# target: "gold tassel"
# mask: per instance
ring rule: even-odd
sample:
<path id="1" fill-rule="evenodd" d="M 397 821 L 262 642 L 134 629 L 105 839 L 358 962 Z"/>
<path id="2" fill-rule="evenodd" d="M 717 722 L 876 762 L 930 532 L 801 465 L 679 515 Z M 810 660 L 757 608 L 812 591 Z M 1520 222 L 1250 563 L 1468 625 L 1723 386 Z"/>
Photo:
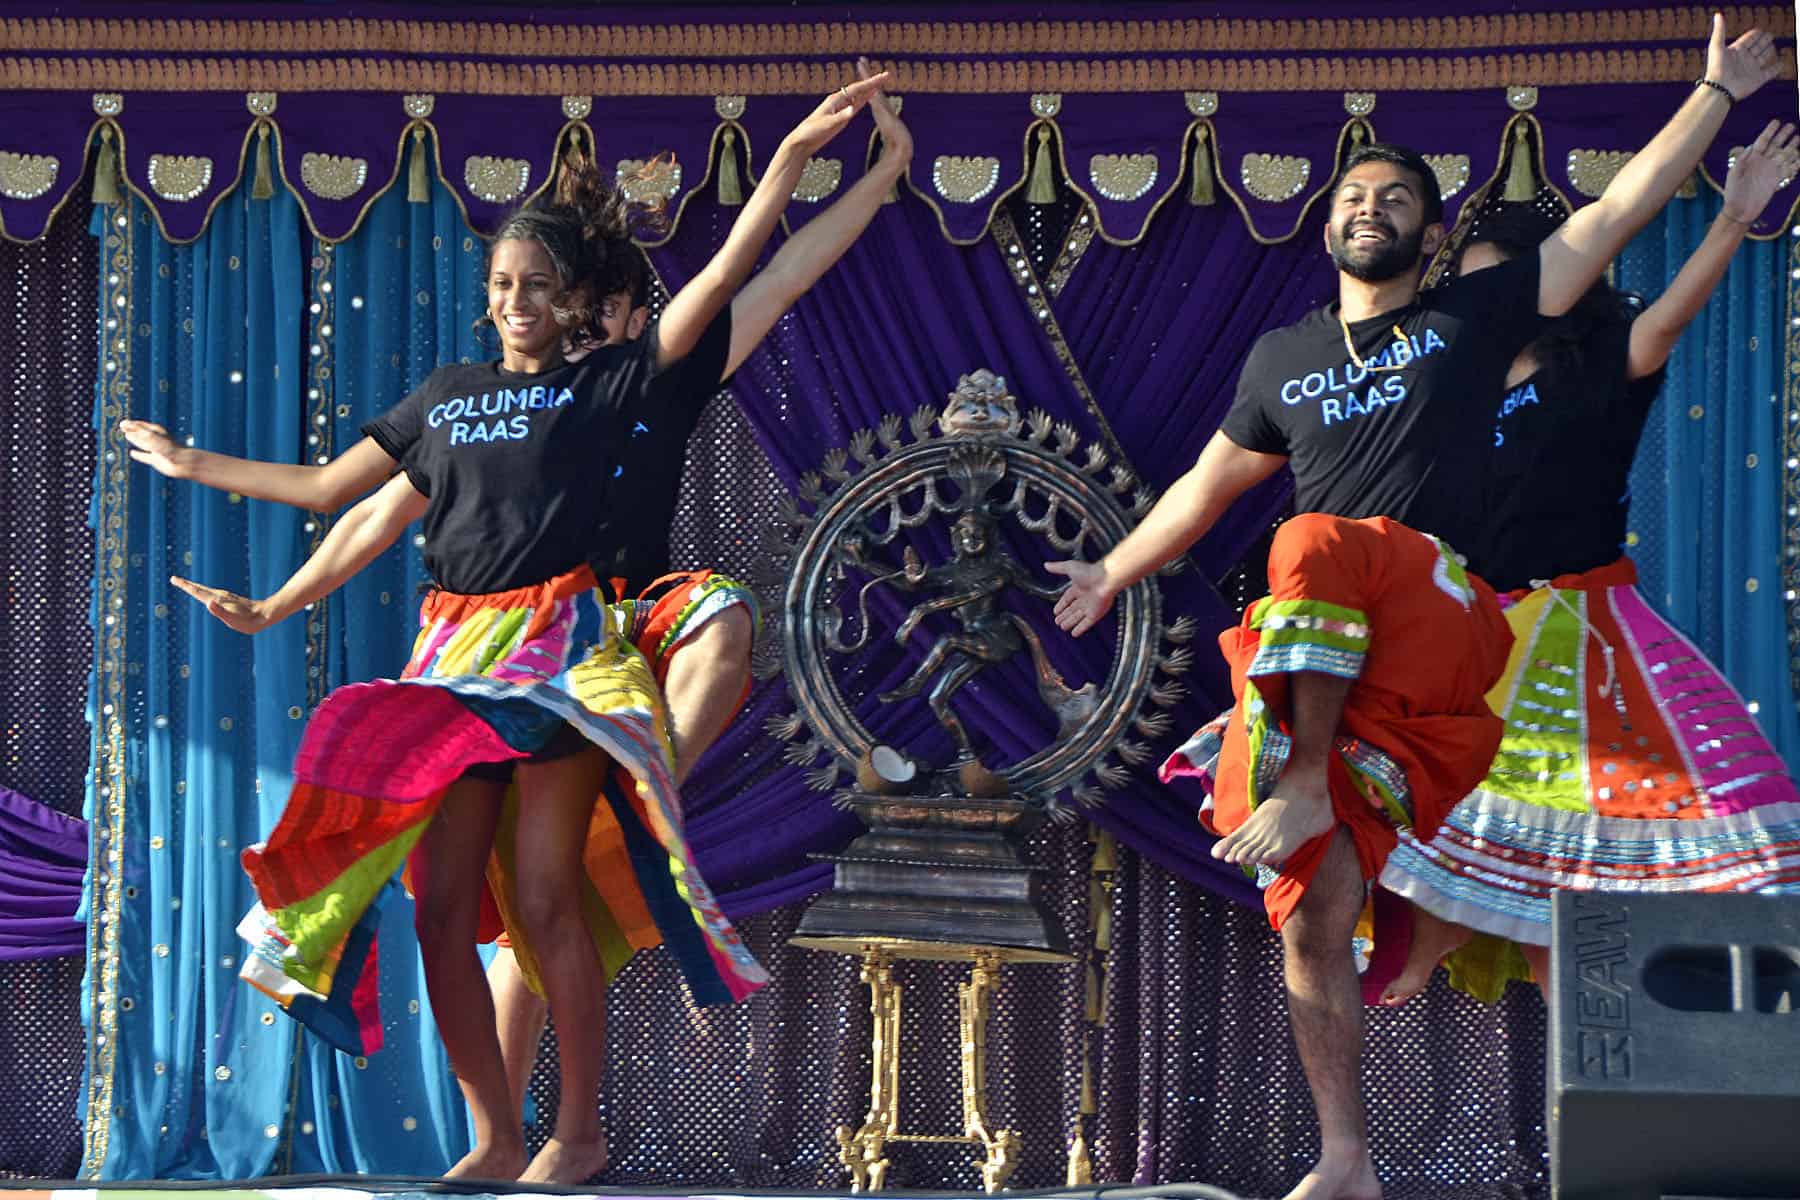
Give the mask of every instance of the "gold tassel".
<path id="1" fill-rule="evenodd" d="M 1367 140 L 1367 128 L 1360 120 L 1352 123 L 1350 130 L 1350 139 L 1353 148 L 1361 146 Z"/>
<path id="2" fill-rule="evenodd" d="M 1087 967 L 1085 975 L 1084 1001 L 1085 1005 L 1084 1017 L 1088 1022 L 1097 1024 L 1101 1015 L 1101 989 L 1100 976 L 1091 962 Z"/>
<path id="3" fill-rule="evenodd" d="M 430 204 L 430 178 L 426 160 L 426 132 L 423 126 L 415 126 L 412 133 L 412 145 L 409 167 L 408 202 L 416 204 Z"/>
<path id="4" fill-rule="evenodd" d="M 113 132 L 111 126 L 102 126 L 100 133 L 100 146 L 97 154 L 92 189 L 92 202 L 97 205 L 109 205 L 122 203 L 114 148 L 112 144 Z"/>
<path id="5" fill-rule="evenodd" d="M 1192 168 L 1188 200 L 1191 206 L 1213 206 L 1216 202 L 1211 156 L 1208 148 L 1209 128 L 1203 125 L 1196 130 L 1192 160 Z"/>
<path id="6" fill-rule="evenodd" d="M 718 202 L 721 206 L 734 207 L 742 205 L 744 201 L 742 186 L 735 151 L 737 138 L 735 129 L 728 127 L 723 132 L 718 168 Z"/>
<path id="7" fill-rule="evenodd" d="M 1049 160 L 1051 133 L 1047 124 L 1040 123 L 1037 128 L 1035 149 L 1027 186 L 1027 202 L 1034 205 L 1054 204 L 1058 198 L 1055 183 Z"/>
<path id="8" fill-rule="evenodd" d="M 1080 1098 L 1080 1113 L 1085 1116 L 1096 1114 L 1097 1108 L 1090 1054 L 1084 1044 Z"/>
<path id="9" fill-rule="evenodd" d="M 258 137 L 253 182 L 251 195 L 254 200 L 264 201 L 271 200 L 275 194 L 270 158 L 269 143 L 270 126 L 265 122 L 259 122 L 257 129 Z"/>
<path id="10" fill-rule="evenodd" d="M 1533 168 L 1531 151 L 1525 121 L 1519 118 L 1514 126 L 1512 152 L 1503 193 L 1503 199 L 1510 202 L 1530 202 L 1536 197 L 1538 185 Z"/>

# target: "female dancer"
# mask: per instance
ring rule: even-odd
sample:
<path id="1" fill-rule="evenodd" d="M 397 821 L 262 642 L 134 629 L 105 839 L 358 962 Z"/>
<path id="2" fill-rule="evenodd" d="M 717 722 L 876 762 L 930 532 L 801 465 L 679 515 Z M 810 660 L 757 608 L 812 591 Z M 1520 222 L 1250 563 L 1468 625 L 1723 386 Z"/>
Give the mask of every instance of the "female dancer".
<path id="1" fill-rule="evenodd" d="M 1470 563 L 1499 590 L 1513 589 L 1507 616 L 1517 638 L 1508 670 L 1487 698 L 1506 723 L 1503 742 L 1488 775 L 1428 842 L 1403 833 L 1380 884 L 1413 902 L 1413 935 L 1405 967 L 1379 994 L 1384 1004 L 1400 1004 L 1424 988 L 1437 962 L 1450 954 L 1452 983 L 1491 1000 L 1525 967 L 1547 988 L 1550 890 L 1765 891 L 1800 889 L 1800 792 L 1730 685 L 1690 642 L 1654 613 L 1638 594 L 1634 564 L 1619 554 L 1625 539 L 1629 469 L 1673 346 L 1718 284 L 1750 225 L 1800 163 L 1794 127 L 1772 122 L 1729 168 L 1720 215 L 1665 294 L 1640 314 L 1603 281 L 1513 362 L 1495 425 L 1489 535 Z M 1496 205 L 1478 214 L 1469 230 L 1459 269 L 1467 273 L 1528 252 L 1561 221 L 1526 205 Z"/>
<path id="2" fill-rule="evenodd" d="M 414 517 L 424 517 L 428 565 L 440 587 L 423 604 L 421 632 L 403 679 L 341 688 L 314 714 L 297 760 L 295 794 L 269 842 L 245 853 L 246 866 L 287 947 L 281 965 L 311 978 L 330 960 L 374 892 L 416 843 L 411 865 L 428 986 L 455 1070 L 475 1118 L 477 1145 L 451 1174 L 511 1179 L 523 1165 L 523 1140 L 495 1038 L 493 1009 L 474 947 L 488 897 L 496 904 L 527 974 L 541 980 L 564 1043 L 563 1091 L 554 1135 L 522 1178 L 577 1183 L 605 1156 L 595 1107 L 603 970 L 661 934 L 702 1002 L 742 997 L 764 980 L 695 873 L 680 832 L 663 703 L 646 662 L 619 635 L 625 614 L 607 602 L 591 565 L 615 562 L 629 508 L 606 486 L 626 440 L 620 413 L 641 400 L 672 405 L 713 390 L 870 220 L 911 152 L 903 126 L 877 104 L 885 151 L 876 167 L 739 292 L 810 155 L 845 126 L 883 78 L 866 78 L 828 98 L 785 139 L 716 258 L 668 303 L 660 323 L 635 344 L 604 346 L 572 364 L 562 354 L 571 293 L 585 280 L 589 296 L 611 295 L 607 263 L 630 248 L 622 206 L 603 213 L 553 205 L 520 213 L 504 225 L 489 258 L 489 311 L 504 349 L 500 362 L 440 369 L 413 395 L 367 428 L 376 450 L 402 472 L 340 520 L 310 561 L 270 598 L 253 601 L 182 580 L 175 582 L 234 628 L 255 633 L 328 592 L 383 550 Z M 503 804 L 507 785 L 470 766 L 513 762 L 519 803 Z M 636 794 L 617 785 L 608 757 L 638 778 Z M 491 898 L 475 885 L 486 868 Z"/>

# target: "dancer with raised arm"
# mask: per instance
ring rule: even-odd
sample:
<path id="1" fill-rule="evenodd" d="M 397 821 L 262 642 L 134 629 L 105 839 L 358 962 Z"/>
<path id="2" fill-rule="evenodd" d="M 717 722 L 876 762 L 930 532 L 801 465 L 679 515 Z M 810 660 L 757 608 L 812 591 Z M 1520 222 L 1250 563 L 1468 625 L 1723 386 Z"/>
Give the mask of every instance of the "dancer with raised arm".
<path id="1" fill-rule="evenodd" d="M 629 508 L 608 485 L 630 442 L 623 414 L 641 401 L 655 411 L 707 397 L 868 222 L 911 148 L 902 126 L 882 113 L 888 158 L 744 285 L 807 161 L 880 87 L 877 75 L 832 94 L 784 140 L 715 259 L 668 303 L 660 321 L 637 344 L 602 346 L 573 364 L 562 353 L 572 294 L 611 296 L 605 264 L 617 253 L 632 253 L 622 201 L 600 211 L 562 204 L 524 211 L 506 222 L 490 254 L 488 307 L 504 348 L 500 362 L 444 368 L 368 429 L 377 450 L 403 471 L 339 521 L 310 561 L 269 599 L 252 600 L 177 580 L 232 627 L 254 633 L 325 594 L 387 546 L 414 517 L 425 517 L 428 566 L 439 586 L 426 600 L 411 663 L 402 679 L 340 688 L 314 715 L 297 760 L 295 794 L 269 842 L 246 853 L 246 865 L 286 950 L 276 961 L 311 980 L 332 957 L 376 890 L 416 843 L 411 866 L 428 984 L 450 1056 L 475 1118 L 477 1146 L 451 1173 L 500 1179 L 519 1176 L 524 1146 L 474 945 L 484 914 L 482 877 L 528 972 L 542 984 L 564 1040 L 563 1092 L 554 1135 L 522 1177 L 570 1184 L 588 1177 L 606 1155 L 595 1106 L 605 977 L 638 945 L 666 941 L 703 1003 L 742 997 L 764 980 L 699 879 L 681 835 L 665 709 L 650 666 L 624 639 L 626 614 L 601 588 L 601 572 L 630 557 Z M 506 785 L 470 767 L 512 762 L 519 801 L 505 804 Z M 334 484 L 379 460 L 365 444 Z M 483 395 L 507 407 L 500 417 L 474 416 Z M 636 787 L 620 787 L 613 763 L 636 776 Z"/>
<path id="2" fill-rule="evenodd" d="M 1354 924 L 1403 824 L 1425 838 L 1486 772 L 1502 730 L 1482 698 L 1504 667 L 1511 638 L 1491 589 L 1464 571 L 1450 547 L 1476 542 L 1487 438 L 1507 366 L 1550 318 L 1567 312 L 1692 171 L 1733 104 L 1775 75 L 1774 39 L 1756 30 L 1729 42 L 1716 16 L 1703 76 L 1670 122 L 1619 171 L 1600 198 L 1568 219 L 1536 254 L 1420 293 L 1421 268 L 1445 237 L 1436 175 L 1415 152 L 1375 144 L 1351 152 L 1334 187 L 1323 239 L 1338 268 L 1338 301 L 1255 343 L 1222 429 L 1134 532 L 1099 561 L 1050 564 L 1071 581 L 1058 606 L 1058 624 L 1078 636 L 1102 618 L 1121 589 L 1149 576 L 1197 540 L 1241 493 L 1286 464 L 1295 472 L 1297 517 L 1279 529 L 1269 556 L 1270 596 L 1247 610 L 1241 626 L 1221 636 L 1238 698 L 1226 724 L 1207 727 L 1163 765 L 1165 777 L 1197 773 L 1211 783 L 1216 858 L 1268 871 L 1267 909 L 1283 940 L 1290 1020 L 1321 1124 L 1321 1157 L 1288 1200 L 1373 1200 L 1381 1191 L 1370 1155 L 1361 1085 L 1362 1001 L 1350 948 Z"/>
<path id="3" fill-rule="evenodd" d="M 1539 987 L 1547 987 L 1551 891 L 1800 891 L 1800 793 L 1740 697 L 1694 645 L 1653 611 L 1635 588 L 1636 570 L 1624 553 L 1631 463 L 1675 343 L 1718 285 L 1751 225 L 1800 164 L 1795 127 L 1772 122 L 1730 164 L 1720 214 L 1665 293 L 1641 312 L 1603 279 L 1512 362 L 1492 428 L 1485 535 L 1471 546 L 1471 565 L 1505 594 L 1516 650 L 1488 702 L 1506 722 L 1500 750 L 1485 778 L 1429 838 L 1404 828 L 1381 876 L 1381 885 L 1415 902 L 1407 964 L 1381 994 L 1383 1004 L 1400 1004 L 1425 987 L 1436 964 L 1449 955 L 1453 983 L 1493 1000 L 1523 966 L 1503 942 L 1515 942 Z M 1459 257 L 1464 276 L 1533 253 L 1556 223 L 1531 204 L 1471 205 Z"/>

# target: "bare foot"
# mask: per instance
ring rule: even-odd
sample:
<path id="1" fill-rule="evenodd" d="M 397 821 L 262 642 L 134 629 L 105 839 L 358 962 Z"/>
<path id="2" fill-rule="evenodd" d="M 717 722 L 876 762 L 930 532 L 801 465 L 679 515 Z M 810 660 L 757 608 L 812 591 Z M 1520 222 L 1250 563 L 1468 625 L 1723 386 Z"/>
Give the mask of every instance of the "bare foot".
<path id="1" fill-rule="evenodd" d="M 1334 825 L 1325 768 L 1298 768 L 1290 764 L 1275 785 L 1275 792 L 1256 807 L 1244 825 L 1214 845 L 1211 856 L 1229 863 L 1278 865 L 1306 843 L 1330 831 Z"/>
<path id="2" fill-rule="evenodd" d="M 1283 1200 L 1381 1200 L 1381 1187 L 1366 1150 L 1356 1154 L 1335 1155 L 1327 1150 L 1310 1172 L 1285 1196 Z"/>
<path id="3" fill-rule="evenodd" d="M 566 1141 L 554 1137 L 548 1140 L 520 1177 L 521 1182 L 548 1183 L 577 1186 L 605 1169 L 608 1162 L 608 1144 L 604 1132 L 598 1132 L 592 1140 Z"/>
<path id="4" fill-rule="evenodd" d="M 446 1173 L 445 1178 L 463 1178 L 512 1181 L 519 1179 L 526 1164 L 525 1148 L 522 1139 L 509 1139 L 504 1142 L 478 1144 Z"/>
<path id="5" fill-rule="evenodd" d="M 1466 927 L 1446 921 L 1414 905 L 1412 912 L 1413 928 L 1407 959 L 1401 971 L 1383 992 L 1380 1003 L 1389 1007 L 1402 1005 L 1426 988 L 1438 963 L 1471 940 L 1472 932 Z"/>

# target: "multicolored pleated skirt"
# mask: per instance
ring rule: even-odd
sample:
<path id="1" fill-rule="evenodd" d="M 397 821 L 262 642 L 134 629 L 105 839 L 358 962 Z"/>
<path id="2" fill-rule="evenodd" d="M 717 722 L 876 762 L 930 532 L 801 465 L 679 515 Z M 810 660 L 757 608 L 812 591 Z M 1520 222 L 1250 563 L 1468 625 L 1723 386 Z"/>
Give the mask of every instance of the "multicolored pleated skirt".
<path id="1" fill-rule="evenodd" d="M 1514 943 L 1548 945 L 1551 890 L 1800 892 L 1800 793 L 1742 700 L 1693 644 L 1656 614 L 1637 591 L 1634 564 L 1623 558 L 1603 568 L 1551 581 L 1551 586 L 1513 594 L 1505 614 L 1516 638 L 1504 673 L 1487 698 L 1505 722 L 1502 744 L 1483 782 L 1454 809 L 1435 834 L 1422 839 L 1404 830 L 1380 878 L 1381 885 L 1444 919 Z M 1478 939 L 1451 959 L 1452 982 L 1483 996 L 1496 996 L 1508 977 L 1520 977 L 1523 959 L 1490 939 Z"/>
<path id="2" fill-rule="evenodd" d="M 609 603 L 585 567 L 534 587 L 481 596 L 433 591 L 421 607 L 421 628 L 403 677 L 339 688 L 314 713 L 296 759 L 294 789 L 274 832 L 242 856 L 261 903 L 244 927 L 253 945 L 241 974 L 341 1048 L 366 1055 L 379 1045 L 380 1025 L 373 1004 L 370 905 L 404 863 L 450 786 L 471 767 L 531 757 L 567 724 L 616 763 L 594 808 L 584 855 L 589 884 L 578 900 L 608 979 L 640 948 L 666 943 L 699 1004 L 739 1000 L 767 982 L 696 870 L 682 833 L 663 701 L 650 665 L 629 639 L 649 609 Z M 511 849 L 522 810 L 516 789 L 508 797 L 485 880 L 483 939 L 508 934 L 528 980 L 536 980 L 529 936 L 515 919 Z M 700 588 L 672 614 L 668 637 L 737 600 L 723 588 Z M 360 983 L 352 997 L 336 994 L 351 963 Z M 367 940 L 368 964 L 352 951 Z"/>

